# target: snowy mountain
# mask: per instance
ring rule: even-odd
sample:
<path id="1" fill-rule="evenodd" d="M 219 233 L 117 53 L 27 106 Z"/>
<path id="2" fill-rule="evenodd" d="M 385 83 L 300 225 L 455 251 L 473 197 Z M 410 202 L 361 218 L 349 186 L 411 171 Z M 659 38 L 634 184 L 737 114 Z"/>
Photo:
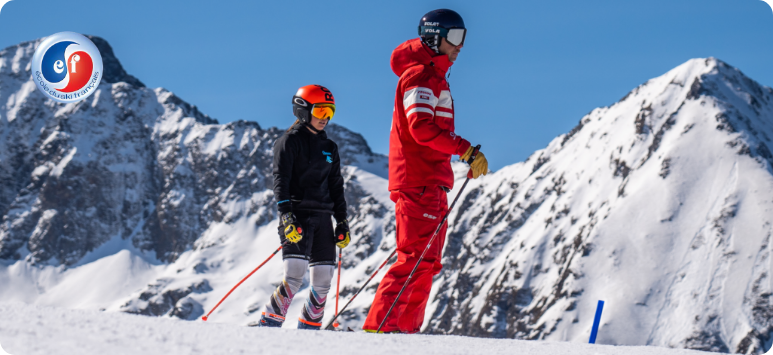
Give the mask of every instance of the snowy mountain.
<path id="1" fill-rule="evenodd" d="M 2 263 L 0 278 L 7 287 L 0 288 L 0 298 L 70 307 L 107 308 L 149 315 L 167 315 L 193 320 L 201 314 L 202 305 L 185 296 L 228 288 L 247 273 L 232 267 L 252 268 L 251 258 L 266 256 L 278 246 L 271 169 L 273 141 L 284 132 L 277 128 L 263 129 L 255 122 L 238 121 L 222 125 L 165 89 L 149 89 L 124 71 L 105 40 L 91 37 L 102 53 L 106 72 L 97 92 L 86 101 L 65 105 L 46 100 L 32 82 L 29 63 L 39 40 L 0 50 L 0 118 L 0 259 Z M 373 237 L 380 241 L 380 222 L 372 220 L 387 218 L 386 157 L 372 152 L 362 136 L 332 124 L 325 130 L 340 145 L 353 230 L 361 237 L 346 252 L 362 256 L 371 252 Z M 275 271 L 264 278 L 261 293 L 280 280 Z M 239 309 L 237 322 L 245 322 Z"/>
<path id="2" fill-rule="evenodd" d="M 451 217 L 442 273 L 436 279 L 425 325 L 425 333 L 587 342 L 597 299 L 606 301 L 598 342 L 603 344 L 648 345 L 758 354 L 772 345 L 773 283 L 768 279 L 773 195 L 773 142 L 773 93 L 717 59 L 694 59 L 639 87 L 613 106 L 593 110 L 573 129 L 524 161 L 469 183 Z M 69 308 L 94 309 L 194 320 L 213 307 L 228 290 L 279 247 L 271 171 L 272 145 L 283 129 L 263 129 L 256 122 L 238 121 L 222 125 L 164 88 L 150 89 L 124 71 L 105 40 L 93 37 L 105 61 L 105 78 L 94 95 L 80 103 L 63 105 L 44 99 L 30 79 L 29 62 L 38 40 L 0 50 L 0 286 L 0 300 Z M 347 300 L 394 249 L 394 204 L 388 199 L 386 157 L 372 152 L 362 136 L 333 124 L 325 130 L 341 149 L 354 242 L 344 250 L 341 301 Z M 278 256 L 236 290 L 206 323 L 255 325 L 261 307 L 281 279 L 282 269 Z M 342 316 L 342 325 L 357 328 L 363 321 L 383 271 Z M 293 320 L 306 296 L 307 279 L 288 315 Z M 454 163 L 457 179 L 455 196 L 467 171 L 462 163 Z M 333 301 L 325 318 L 333 316 Z"/>
<path id="3" fill-rule="evenodd" d="M 773 90 L 755 83 L 738 70 L 714 58 L 694 59 L 640 86 L 616 104 L 591 111 L 570 133 L 558 137 L 528 159 L 472 182 L 460 198 L 461 206 L 450 215 L 451 227 L 444 257 L 445 270 L 435 282 L 435 294 L 427 330 L 431 333 L 578 341 L 587 339 L 598 299 L 606 301 L 598 343 L 653 345 L 739 353 L 761 353 L 771 347 L 772 318 L 771 243 L 773 212 L 773 141 Z M 461 180 L 465 167 L 457 167 L 457 175 Z"/>

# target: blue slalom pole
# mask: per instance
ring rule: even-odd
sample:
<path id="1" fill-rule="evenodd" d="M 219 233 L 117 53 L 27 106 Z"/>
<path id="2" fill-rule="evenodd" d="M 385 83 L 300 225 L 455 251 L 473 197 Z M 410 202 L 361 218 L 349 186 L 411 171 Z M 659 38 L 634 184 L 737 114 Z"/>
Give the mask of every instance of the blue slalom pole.
<path id="1" fill-rule="evenodd" d="M 592 330 L 589 341 L 590 344 L 595 344 L 596 339 L 600 322 L 601 315 L 603 310 L 604 302 L 603 300 L 599 300 L 598 302 L 596 311 L 593 325 Z"/>

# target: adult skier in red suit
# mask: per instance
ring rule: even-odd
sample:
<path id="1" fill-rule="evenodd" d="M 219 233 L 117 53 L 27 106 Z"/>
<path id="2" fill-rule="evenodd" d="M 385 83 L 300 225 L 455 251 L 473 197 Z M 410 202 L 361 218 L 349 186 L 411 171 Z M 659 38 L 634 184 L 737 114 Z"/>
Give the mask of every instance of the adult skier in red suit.
<path id="1" fill-rule="evenodd" d="M 381 282 L 363 328 L 367 332 L 375 332 L 413 269 L 444 214 L 448 212 L 447 194 L 453 186 L 453 173 L 450 163 L 452 155 L 459 155 L 466 163 L 474 151 L 470 143 L 454 132 L 454 107 L 448 83 L 445 78 L 447 71 L 456 59 L 464 43 L 466 31 L 462 17 L 452 10 L 440 9 L 429 12 L 421 18 L 419 29 L 420 38 L 410 40 L 397 47 L 392 53 L 391 68 L 400 78 L 397 86 L 390 139 L 389 162 L 389 183 L 390 197 L 396 204 L 396 232 L 398 260 L 389 270 Z M 441 254 L 445 240 L 446 228 L 444 225 L 382 328 L 382 332 L 418 333 L 424 320 L 425 309 L 431 289 L 433 276 L 439 273 L 442 267 Z M 472 177 L 476 178 L 488 172 L 486 157 L 479 152 L 471 165 Z"/>

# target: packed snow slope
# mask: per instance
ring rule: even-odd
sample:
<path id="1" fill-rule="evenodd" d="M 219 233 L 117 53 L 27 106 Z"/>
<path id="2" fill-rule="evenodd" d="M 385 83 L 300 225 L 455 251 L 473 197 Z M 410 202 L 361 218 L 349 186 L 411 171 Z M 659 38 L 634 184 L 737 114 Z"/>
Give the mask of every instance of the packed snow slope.
<path id="1" fill-rule="evenodd" d="M 644 84 L 613 106 L 592 110 L 577 127 L 528 159 L 471 182 L 451 215 L 442 273 L 436 278 L 424 328 L 425 333 L 587 342 L 597 300 L 606 300 L 598 342 L 603 344 L 644 345 L 761 354 L 772 345 L 773 285 L 769 278 L 773 208 L 773 155 L 769 149 L 773 135 L 773 92 L 717 59 L 694 59 Z M 228 290 L 279 246 L 271 170 L 272 146 L 282 129 L 263 129 L 256 122 L 238 121 L 221 125 L 164 88 L 150 89 L 124 71 L 106 41 L 93 37 L 106 62 L 104 80 L 94 95 L 79 103 L 63 105 L 44 99 L 31 80 L 29 61 L 39 40 L 0 50 L 0 296 L 0 300 L 50 306 L 195 320 L 213 307 Z M 353 242 L 344 252 L 341 285 L 342 301 L 347 300 L 394 249 L 394 205 L 388 198 L 385 155 L 373 154 L 361 136 L 333 124 L 325 130 L 341 147 Z M 209 318 L 208 326 L 256 325 L 262 305 L 281 280 L 282 267 L 278 256 L 246 282 Z M 370 304 L 383 271 L 342 316 L 342 325 L 358 329 Z M 308 291 L 307 279 L 289 312 L 285 328 L 293 328 Z M 451 197 L 457 193 L 467 168 L 456 162 L 457 183 Z M 325 319 L 332 317 L 332 298 Z"/>
<path id="2" fill-rule="evenodd" d="M 455 336 L 405 335 L 302 331 L 279 329 L 250 328 L 227 324 L 216 324 L 144 317 L 134 315 L 86 310 L 73 310 L 15 303 L 0 303 L 0 345 L 11 355 L 43 355 L 124 354 L 128 355 L 211 354 L 281 354 L 336 355 L 360 354 L 377 355 L 410 354 L 441 355 L 484 354 L 558 355 L 697 355 L 705 353 L 690 350 L 562 343 L 558 342 L 537 342 L 507 339 L 485 339 Z"/>
<path id="3" fill-rule="evenodd" d="M 660 77 L 647 81 L 613 106 L 592 110 L 570 133 L 558 137 L 527 160 L 471 182 L 460 198 L 461 206 L 450 214 L 451 226 L 443 262 L 446 267 L 437 280 L 426 332 L 434 333 L 576 341 L 587 338 L 598 299 L 606 301 L 599 343 L 649 345 L 759 354 L 770 348 L 773 314 L 771 271 L 771 236 L 773 232 L 773 154 L 773 90 L 761 86 L 718 59 L 692 59 Z M 459 180 L 464 174 L 463 167 L 457 170 Z"/>

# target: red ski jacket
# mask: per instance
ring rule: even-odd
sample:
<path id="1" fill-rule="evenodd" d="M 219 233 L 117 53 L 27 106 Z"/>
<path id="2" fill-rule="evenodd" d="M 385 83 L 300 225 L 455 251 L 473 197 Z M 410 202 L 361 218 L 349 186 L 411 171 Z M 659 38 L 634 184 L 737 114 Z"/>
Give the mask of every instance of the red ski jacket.
<path id="1" fill-rule="evenodd" d="M 469 142 L 454 133 L 454 113 L 453 102 L 445 75 L 452 64 L 446 55 L 433 56 L 434 52 L 417 38 L 403 43 L 392 52 L 391 65 L 393 72 L 400 77 L 396 92 L 390 139 L 389 162 L 389 190 L 393 191 L 401 188 L 436 185 L 453 188 L 453 174 L 450 163 L 451 155 L 463 155 L 470 146 Z"/>

